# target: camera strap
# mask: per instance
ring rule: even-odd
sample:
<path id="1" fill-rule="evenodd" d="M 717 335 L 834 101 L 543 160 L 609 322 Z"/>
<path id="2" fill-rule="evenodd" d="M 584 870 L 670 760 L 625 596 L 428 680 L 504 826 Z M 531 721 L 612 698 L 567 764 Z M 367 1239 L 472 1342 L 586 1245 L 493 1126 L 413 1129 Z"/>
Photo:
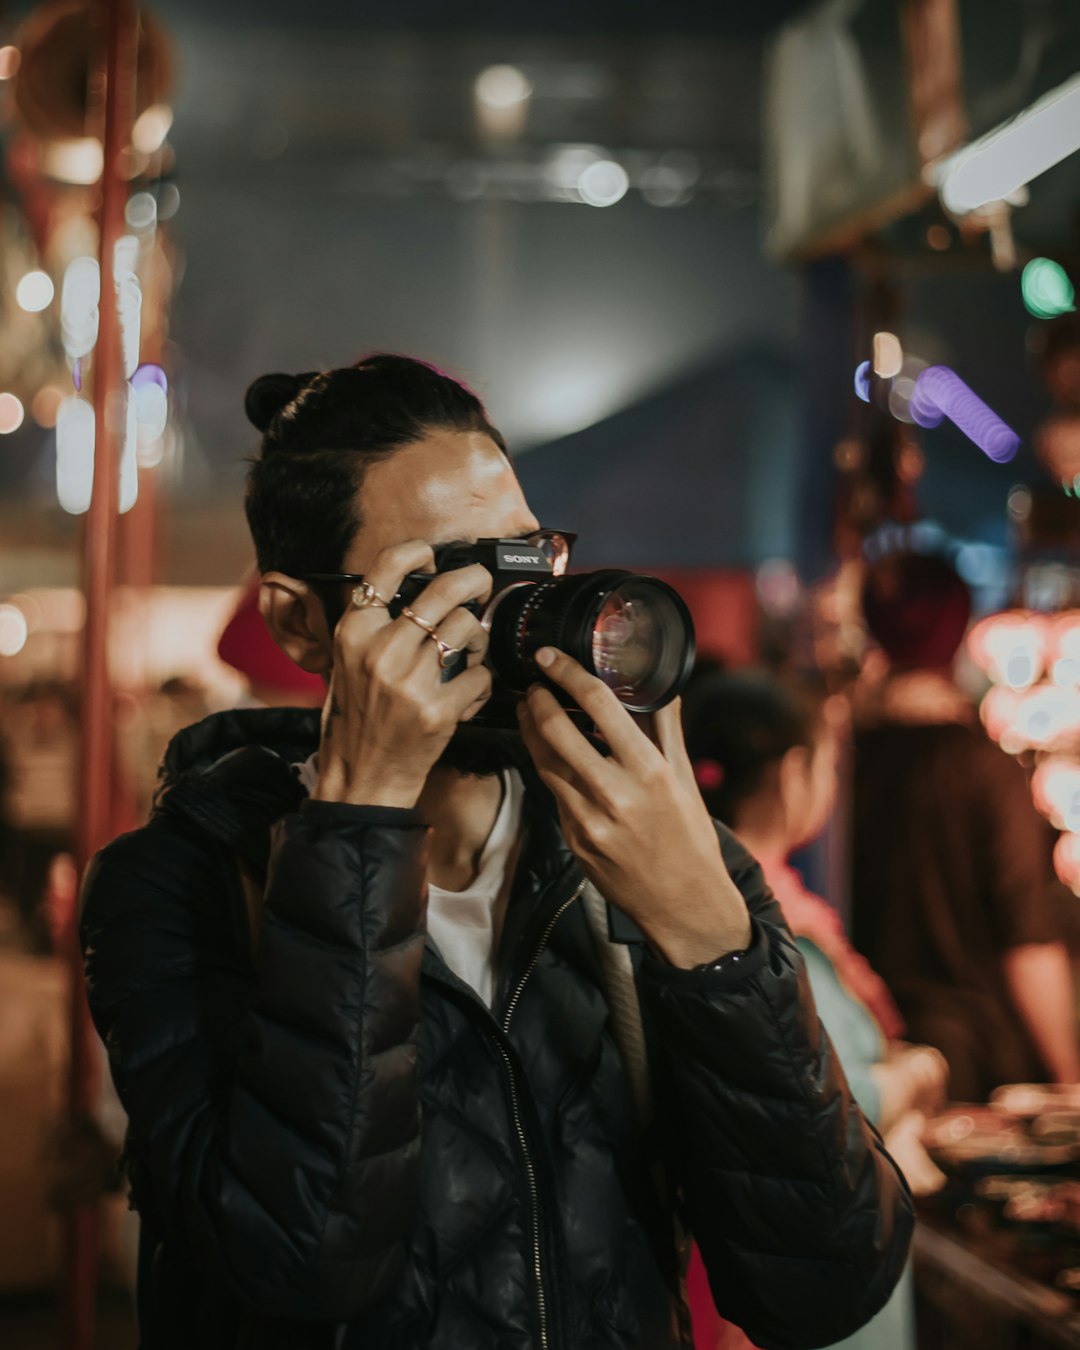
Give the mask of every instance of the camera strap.
<path id="1" fill-rule="evenodd" d="M 652 1134 L 655 1121 L 655 1102 L 640 1004 L 629 946 L 610 939 L 607 902 L 591 882 L 586 881 L 581 897 L 584 911 L 595 941 L 611 1013 L 613 1034 L 628 1076 L 640 1126 L 646 1137 Z M 661 1156 L 658 1152 L 651 1169 L 653 1185 L 662 1212 L 670 1215 L 677 1258 L 679 1335 L 684 1347 L 693 1347 L 693 1338 L 686 1284 L 692 1246 L 692 1237 L 683 1221 L 677 1196 L 672 1193 Z"/>

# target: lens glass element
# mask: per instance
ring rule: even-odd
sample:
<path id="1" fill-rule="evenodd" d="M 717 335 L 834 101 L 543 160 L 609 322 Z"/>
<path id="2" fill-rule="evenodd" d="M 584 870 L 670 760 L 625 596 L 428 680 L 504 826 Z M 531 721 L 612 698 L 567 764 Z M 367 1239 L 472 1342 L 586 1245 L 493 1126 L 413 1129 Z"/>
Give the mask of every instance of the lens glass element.
<path id="1" fill-rule="evenodd" d="M 644 709 L 667 701 L 680 684 L 687 653 L 687 627 L 685 618 L 669 590 L 650 578 L 630 577 L 613 588 L 606 596 L 593 623 L 591 649 L 592 662 L 595 674 L 608 685 L 629 709 Z"/>

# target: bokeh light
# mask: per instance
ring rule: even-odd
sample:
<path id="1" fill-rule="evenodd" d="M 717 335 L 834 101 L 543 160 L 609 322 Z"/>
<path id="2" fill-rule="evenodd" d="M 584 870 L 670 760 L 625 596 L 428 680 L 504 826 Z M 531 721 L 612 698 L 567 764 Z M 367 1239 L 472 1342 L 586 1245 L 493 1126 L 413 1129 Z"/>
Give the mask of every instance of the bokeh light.
<path id="1" fill-rule="evenodd" d="M 10 80 L 17 74 L 21 64 L 21 53 L 17 47 L 10 45 L 0 46 L 0 81 Z"/>
<path id="2" fill-rule="evenodd" d="M 31 403 L 30 411 L 35 422 L 43 428 L 48 429 L 55 427 L 58 411 L 65 395 L 63 390 L 53 385 L 46 385 L 36 393 Z"/>
<path id="3" fill-rule="evenodd" d="M 179 189 L 175 183 L 168 182 L 161 186 L 157 203 L 157 219 L 161 222 L 165 222 L 173 218 L 179 210 L 181 202 L 181 197 Z"/>
<path id="4" fill-rule="evenodd" d="M 934 408 L 945 416 L 991 459 L 999 463 L 1006 463 L 1014 458 L 1020 448 L 1020 437 L 997 416 L 950 367 L 937 365 L 928 367 L 919 374 L 910 403 L 913 419 L 923 425 L 928 425 L 920 418 Z"/>
<path id="5" fill-rule="evenodd" d="M 532 85 L 523 72 L 515 66 L 500 63 L 487 68 L 476 78 L 475 91 L 477 99 L 488 108 L 503 110 L 521 103 L 531 95 Z"/>
<path id="6" fill-rule="evenodd" d="M 947 226 L 939 223 L 930 225 L 926 232 L 926 239 L 929 246 L 936 251 L 945 251 L 951 246 L 952 238 Z"/>
<path id="7" fill-rule="evenodd" d="M 172 110 L 167 105 L 158 103 L 146 108 L 137 118 L 133 127 L 132 144 L 135 150 L 141 154 L 151 155 L 161 148 L 171 128 L 173 121 Z"/>
<path id="8" fill-rule="evenodd" d="M 66 268 L 61 289 L 61 334 L 64 348 L 69 357 L 76 359 L 88 355 L 96 343 L 98 334 L 100 291 L 100 268 L 96 258 L 84 256 L 74 259 Z"/>
<path id="9" fill-rule="evenodd" d="M 151 230 L 157 222 L 157 201 L 150 192 L 137 192 L 128 201 L 125 208 L 125 222 L 128 228 L 136 232 L 143 232 Z"/>
<path id="10" fill-rule="evenodd" d="M 1061 882 L 1080 896 L 1080 834 L 1063 833 L 1054 847 L 1053 858 L 1055 872 Z"/>
<path id="11" fill-rule="evenodd" d="M 946 169 L 940 188 L 942 203 L 953 215 L 963 215 L 990 203 L 1007 201 L 1020 188 L 1080 148 L 1080 80 L 1078 76 L 1052 91 L 1014 119 L 954 156 Z"/>
<path id="12" fill-rule="evenodd" d="M 104 166 L 104 155 L 101 142 L 92 136 L 73 139 L 48 141 L 42 147 L 41 164 L 46 176 L 65 183 L 77 186 L 92 186 L 100 180 Z"/>
<path id="13" fill-rule="evenodd" d="M 56 427 L 56 475 L 58 500 L 63 510 L 71 514 L 81 514 L 88 511 L 92 497 L 96 427 L 93 407 L 84 398 L 73 396 L 64 399 L 58 411 Z"/>
<path id="14" fill-rule="evenodd" d="M 994 741 L 1003 744 L 1008 740 L 1010 730 L 1013 726 L 1021 695 L 1016 691 L 1005 686 L 994 685 L 986 694 L 979 707 L 979 714 L 987 733 Z M 1017 745 L 1018 750 L 1024 747 Z"/>
<path id="15" fill-rule="evenodd" d="M 0 657 L 11 657 L 18 654 L 26 644 L 29 630 L 26 617 L 20 608 L 12 604 L 0 604 Z"/>
<path id="16" fill-rule="evenodd" d="M 587 165 L 579 175 L 576 186 L 581 198 L 586 204 L 597 207 L 608 207 L 616 204 L 625 196 L 629 188 L 629 178 L 625 169 L 615 161 L 601 159 Z"/>
<path id="17" fill-rule="evenodd" d="M 1040 677 L 1044 671 L 1049 634 L 1046 621 L 1041 616 L 1019 611 L 1010 611 L 989 616 L 977 623 L 968 635 L 967 644 L 971 660 L 997 684 L 1016 690 L 1029 689 Z"/>
<path id="18" fill-rule="evenodd" d="M 131 377 L 130 381 L 133 387 L 138 389 L 147 384 L 156 384 L 163 392 L 168 393 L 168 378 L 164 369 L 157 363 L 143 363 L 136 370 Z"/>
<path id="19" fill-rule="evenodd" d="M 863 402 L 870 403 L 870 386 L 871 364 L 869 360 L 865 360 L 856 367 L 854 378 L 854 391 Z"/>
<path id="20" fill-rule="evenodd" d="M 147 446 L 162 436 L 168 421 L 168 395 L 155 381 L 145 381 L 137 387 L 133 386 L 132 397 L 136 412 L 138 431 L 138 442 L 140 446 Z"/>
<path id="21" fill-rule="evenodd" d="M 1059 830 L 1080 832 L 1080 762 L 1066 757 L 1055 756 L 1043 760 L 1036 768 L 1032 778 L 1032 792 L 1037 808 Z"/>
<path id="22" fill-rule="evenodd" d="M 138 393 L 129 386 L 126 391 L 126 401 L 125 435 L 120 457 L 119 474 L 119 513 L 124 514 L 133 507 L 138 497 L 138 464 L 139 430 L 137 401 Z M 157 389 L 155 385 L 145 387 Z"/>
<path id="23" fill-rule="evenodd" d="M 15 294 L 17 303 L 25 311 L 33 313 L 44 311 L 52 302 L 55 294 L 55 288 L 50 276 L 43 271 L 35 270 L 24 275 L 17 284 Z"/>
<path id="24" fill-rule="evenodd" d="M 874 373 L 882 379 L 891 379 L 900 373 L 903 363 L 903 351 L 899 338 L 891 332 L 884 331 L 875 333 L 873 339 L 873 355 L 872 362 Z"/>
<path id="25" fill-rule="evenodd" d="M 1064 268 L 1053 260 L 1043 257 L 1035 257 L 1026 264 L 1021 275 L 1021 289 L 1023 301 L 1029 313 L 1039 319 L 1050 319 L 1075 310 L 1075 290 Z"/>
<path id="26" fill-rule="evenodd" d="M 1080 729 L 1080 691 L 1062 689 L 1052 685 L 1040 685 L 1025 692 L 1016 707 L 1012 731 L 1022 746 L 1038 749 L 1052 749 L 1064 738 L 1074 736 Z M 1002 742 L 1009 749 L 1007 736 Z"/>
<path id="27" fill-rule="evenodd" d="M 3 391 L 0 395 L 0 434 L 6 435 L 14 432 L 22 426 L 25 418 L 25 410 L 21 401 L 13 393 Z"/>

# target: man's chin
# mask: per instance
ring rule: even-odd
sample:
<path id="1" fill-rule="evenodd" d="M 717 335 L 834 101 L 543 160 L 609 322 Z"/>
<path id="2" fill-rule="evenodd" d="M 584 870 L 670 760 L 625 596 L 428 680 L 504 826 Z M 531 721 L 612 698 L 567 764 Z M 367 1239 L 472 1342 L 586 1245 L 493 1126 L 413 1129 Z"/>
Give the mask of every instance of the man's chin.
<path id="1" fill-rule="evenodd" d="M 520 769 L 530 761 L 518 729 L 506 729 L 472 725 L 467 723 L 459 726 L 437 761 L 437 766 L 449 769 L 465 776 L 490 777 L 511 769 Z"/>

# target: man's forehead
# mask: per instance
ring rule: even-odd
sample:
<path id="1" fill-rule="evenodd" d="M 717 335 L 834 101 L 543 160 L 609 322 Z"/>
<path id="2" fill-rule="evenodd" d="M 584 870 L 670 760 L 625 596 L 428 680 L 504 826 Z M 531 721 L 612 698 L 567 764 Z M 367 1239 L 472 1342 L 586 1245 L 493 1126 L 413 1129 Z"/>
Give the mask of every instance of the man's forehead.
<path id="1" fill-rule="evenodd" d="M 493 536 L 512 537 L 526 534 L 537 527 L 509 460 L 489 436 L 480 432 L 434 432 L 422 441 L 406 447 L 369 467 L 361 493 L 362 526 L 354 548 L 365 555 L 410 538 L 422 538 L 436 545 Z"/>

